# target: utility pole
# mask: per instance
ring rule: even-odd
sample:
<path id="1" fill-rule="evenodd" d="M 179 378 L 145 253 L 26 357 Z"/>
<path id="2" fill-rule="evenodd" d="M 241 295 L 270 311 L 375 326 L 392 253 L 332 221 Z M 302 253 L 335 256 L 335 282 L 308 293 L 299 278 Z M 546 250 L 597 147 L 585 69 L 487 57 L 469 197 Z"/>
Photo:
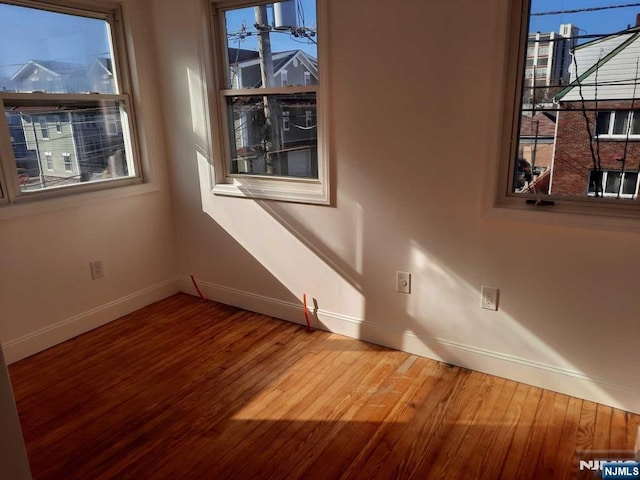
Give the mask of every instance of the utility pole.
<path id="1" fill-rule="evenodd" d="M 258 37 L 258 45 L 262 84 L 263 88 L 275 87 L 274 73 L 270 37 L 270 27 L 268 24 L 267 9 L 266 5 L 263 5 L 254 7 L 254 12 L 256 24 L 256 28 L 259 32 Z M 281 150 L 279 125 L 276 104 L 272 105 L 267 95 L 263 95 L 263 105 L 265 121 L 265 133 L 263 141 L 263 146 L 267 175 L 273 175 L 276 173 L 275 168 L 279 150 Z"/>

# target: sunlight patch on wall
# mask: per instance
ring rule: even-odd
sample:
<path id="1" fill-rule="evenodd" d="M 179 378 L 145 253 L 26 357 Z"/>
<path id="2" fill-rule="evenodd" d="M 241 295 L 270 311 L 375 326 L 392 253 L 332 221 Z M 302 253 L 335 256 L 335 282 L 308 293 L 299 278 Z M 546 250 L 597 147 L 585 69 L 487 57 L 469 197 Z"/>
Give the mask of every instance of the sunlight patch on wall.
<path id="1" fill-rule="evenodd" d="M 205 110 L 206 100 L 204 96 L 204 87 L 200 75 L 190 68 L 187 68 L 187 76 L 189 92 L 192 124 L 193 132 L 201 139 L 207 138 L 206 123 L 206 115 Z"/>
<path id="2" fill-rule="evenodd" d="M 560 392 L 567 388 L 563 381 L 580 380 L 581 391 L 573 394 L 587 398 L 599 398 L 602 403 L 617 404 L 615 400 L 600 385 L 610 385 L 606 380 L 593 378 L 583 372 L 523 325 L 505 309 L 503 301 L 497 312 L 480 309 L 480 285 L 473 286 L 415 242 L 411 242 L 410 253 L 410 267 L 412 271 L 412 293 L 405 298 L 407 312 L 411 319 L 411 327 L 403 340 L 403 348 L 415 352 L 417 342 L 422 344 L 419 348 L 427 353 L 426 355 L 459 365 L 464 365 L 464 358 L 474 358 L 474 364 L 468 366 L 476 370 L 491 372 L 495 365 L 512 365 L 513 374 L 504 371 L 495 374 L 537 385 L 542 383 L 553 390 L 553 381 Z M 473 346 L 468 342 L 469 337 L 474 339 Z"/>

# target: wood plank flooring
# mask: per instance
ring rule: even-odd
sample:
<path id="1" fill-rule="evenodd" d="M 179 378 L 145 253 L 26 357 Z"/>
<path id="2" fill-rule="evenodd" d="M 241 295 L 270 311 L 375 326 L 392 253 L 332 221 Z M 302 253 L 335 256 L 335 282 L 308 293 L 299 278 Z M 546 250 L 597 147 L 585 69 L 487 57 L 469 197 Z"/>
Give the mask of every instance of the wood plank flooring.
<path id="1" fill-rule="evenodd" d="M 34 479 L 318 479 L 527 479 L 596 478 L 588 471 L 579 476 L 577 450 L 603 449 L 632 450 L 640 416 L 590 402 L 319 331 L 308 333 L 303 327 L 182 294 L 178 294 L 9 367 Z"/>

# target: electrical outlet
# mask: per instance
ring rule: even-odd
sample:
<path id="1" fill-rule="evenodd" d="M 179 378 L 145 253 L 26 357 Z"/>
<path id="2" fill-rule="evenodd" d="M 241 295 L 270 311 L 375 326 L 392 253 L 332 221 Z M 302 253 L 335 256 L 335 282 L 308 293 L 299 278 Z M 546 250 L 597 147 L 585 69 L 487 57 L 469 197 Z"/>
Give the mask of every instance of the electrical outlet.
<path id="1" fill-rule="evenodd" d="M 99 260 L 91 262 L 90 261 L 90 266 L 92 279 L 97 279 L 102 278 L 104 277 L 104 273 L 102 264 L 103 263 Z"/>
<path id="2" fill-rule="evenodd" d="M 492 287 L 482 286 L 481 293 L 481 308 L 496 311 L 498 310 L 498 305 L 499 289 Z"/>
<path id="3" fill-rule="evenodd" d="M 405 293 L 410 294 L 411 292 L 411 273 L 398 271 L 397 276 L 396 288 L 397 292 Z"/>

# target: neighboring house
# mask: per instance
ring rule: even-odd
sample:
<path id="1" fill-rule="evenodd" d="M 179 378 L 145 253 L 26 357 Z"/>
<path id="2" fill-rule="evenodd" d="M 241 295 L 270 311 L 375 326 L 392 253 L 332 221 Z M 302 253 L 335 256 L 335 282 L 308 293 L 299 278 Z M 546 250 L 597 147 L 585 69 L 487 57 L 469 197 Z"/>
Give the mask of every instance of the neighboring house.
<path id="1" fill-rule="evenodd" d="M 269 107 L 273 114 L 275 132 L 269 132 L 266 126 L 265 109 L 262 96 L 250 97 L 237 97 L 233 105 L 233 127 L 235 134 L 235 146 L 232 145 L 234 162 L 233 169 L 235 173 L 247 173 L 260 174 L 272 169 L 270 174 L 306 177 L 317 176 L 317 111 L 315 94 L 312 93 L 303 97 L 282 95 L 269 97 L 271 102 Z M 318 69 L 317 60 L 300 50 L 273 53 L 273 86 L 284 87 L 292 85 L 318 85 Z M 229 48 L 230 81 L 233 88 L 243 88 L 254 89 L 262 87 L 262 79 L 259 53 L 255 51 Z M 269 167 L 263 154 L 265 143 L 275 141 L 277 145 L 269 145 L 277 158 Z"/>
<path id="2" fill-rule="evenodd" d="M 579 28 L 571 24 L 561 24 L 559 32 L 539 33 L 529 34 L 525 72 L 525 103 L 541 103 L 550 102 L 558 86 L 569 84 L 571 61 L 571 49 L 575 47 Z"/>
<path id="3" fill-rule="evenodd" d="M 301 50 L 291 50 L 293 51 L 276 52 L 272 53 L 273 69 L 273 86 L 302 85 L 318 85 L 318 65 L 316 59 Z M 262 88 L 262 82 L 259 53 L 257 51 L 229 48 L 230 82 L 233 88 Z"/>
<path id="4" fill-rule="evenodd" d="M 636 198 L 638 193 L 638 172 L 640 168 L 640 88 L 638 81 L 640 70 L 640 27 L 634 27 L 619 35 L 612 35 L 577 47 L 575 52 L 578 68 L 571 83 L 555 97 L 559 105 L 557 133 L 551 185 L 551 193 L 559 195 L 584 195 L 623 198 Z M 583 67 L 587 60 L 594 62 L 588 69 Z"/>
<path id="5" fill-rule="evenodd" d="M 93 91 L 103 93 L 117 93 L 114 79 L 112 63 L 110 58 L 97 58 L 88 66 L 81 64 L 55 61 L 35 60 L 30 60 L 21 67 L 7 82 L 10 88 L 19 91 L 38 91 L 58 93 L 69 93 Z"/>
<path id="6" fill-rule="evenodd" d="M 60 109 L 46 105 L 15 110 L 5 113 L 12 131 L 14 157 L 21 174 L 30 178 L 23 181 L 23 188 L 40 188 L 80 182 L 103 177 L 120 176 L 127 173 L 121 122 L 117 105 L 103 105 L 86 103 L 71 109 Z M 60 62 L 30 60 L 17 71 L 11 79 L 17 92 L 38 90 L 60 92 L 97 91 L 104 93 L 115 92 L 110 59 L 98 59 L 88 67 Z"/>
<path id="7" fill-rule="evenodd" d="M 10 79 L 13 84 L 15 89 L 19 91 L 37 91 L 57 93 L 65 93 L 87 91 L 86 72 L 86 67 L 81 64 L 55 61 L 35 60 L 29 60 Z"/>
<path id="8" fill-rule="evenodd" d="M 13 149 L 18 167 L 23 167 L 22 173 L 29 176 L 34 187 L 48 187 L 91 180 L 101 177 L 119 176 L 127 173 L 127 167 L 124 158 L 124 146 L 119 115 L 107 107 L 98 113 L 95 108 L 80 108 L 69 111 L 36 113 L 12 112 L 6 114 L 10 125 L 21 125 L 12 129 L 17 135 Z"/>

